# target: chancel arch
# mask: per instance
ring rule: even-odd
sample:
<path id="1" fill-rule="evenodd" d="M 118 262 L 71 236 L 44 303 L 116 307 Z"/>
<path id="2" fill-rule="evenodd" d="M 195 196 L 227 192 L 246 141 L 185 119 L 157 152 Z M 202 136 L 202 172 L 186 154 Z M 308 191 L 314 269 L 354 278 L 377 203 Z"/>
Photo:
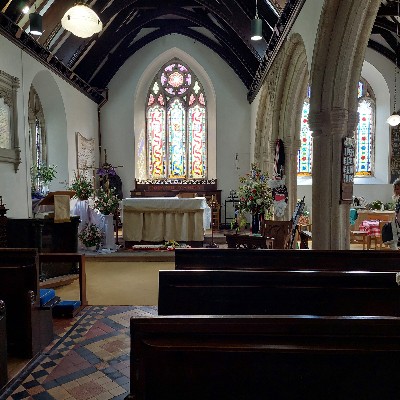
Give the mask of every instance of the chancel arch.
<path id="1" fill-rule="evenodd" d="M 151 179 L 148 167 L 148 144 L 146 140 L 146 111 L 148 103 L 149 90 L 158 72 L 172 60 L 181 60 L 183 65 L 187 65 L 200 82 L 204 91 L 207 105 L 207 179 L 216 179 L 216 173 L 216 103 L 215 92 L 211 81 L 201 64 L 192 57 L 183 51 L 177 48 L 172 48 L 162 54 L 153 61 L 142 75 L 138 83 L 134 98 L 134 111 L 135 119 L 134 123 L 135 141 L 135 178 L 139 180 L 147 179 Z"/>
<path id="2" fill-rule="evenodd" d="M 275 151 L 275 143 L 277 139 L 282 139 L 285 147 L 285 166 L 286 184 L 289 195 L 288 207 L 286 209 L 284 219 L 290 219 L 294 210 L 297 199 L 297 152 L 299 148 L 299 138 L 300 122 L 299 117 L 305 94 L 308 80 L 308 67 L 305 47 L 301 36 L 296 33 L 287 40 L 273 64 L 267 78 L 262 87 L 256 122 L 255 147 L 254 159 L 271 177 L 273 173 L 273 167 Z"/>
<path id="3" fill-rule="evenodd" d="M 325 2 L 318 29 L 311 70 L 311 91 L 309 120 L 313 136 L 313 183 L 312 187 L 313 249 L 349 249 L 349 225 L 348 221 L 350 204 L 341 201 L 341 156 L 342 140 L 346 137 L 353 137 L 358 122 L 357 105 L 357 83 L 360 77 L 365 51 L 371 31 L 380 3 L 376 0 L 367 0 L 363 2 L 343 0 L 330 0 Z"/>

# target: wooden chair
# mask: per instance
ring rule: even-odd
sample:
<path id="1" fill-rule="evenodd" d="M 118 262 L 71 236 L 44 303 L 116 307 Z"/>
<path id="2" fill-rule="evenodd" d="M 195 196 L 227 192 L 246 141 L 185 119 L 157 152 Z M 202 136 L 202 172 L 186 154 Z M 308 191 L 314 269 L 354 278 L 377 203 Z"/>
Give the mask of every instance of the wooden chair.
<path id="1" fill-rule="evenodd" d="M 350 243 L 353 244 L 361 244 L 363 245 L 363 249 L 364 251 L 367 246 L 367 232 L 358 230 L 353 230 L 355 231 L 350 231 Z"/>
<path id="2" fill-rule="evenodd" d="M 292 228 L 293 224 L 292 220 L 288 221 L 263 220 L 261 224 L 261 234 L 265 237 L 274 238 L 274 249 L 289 249 L 289 242 Z"/>

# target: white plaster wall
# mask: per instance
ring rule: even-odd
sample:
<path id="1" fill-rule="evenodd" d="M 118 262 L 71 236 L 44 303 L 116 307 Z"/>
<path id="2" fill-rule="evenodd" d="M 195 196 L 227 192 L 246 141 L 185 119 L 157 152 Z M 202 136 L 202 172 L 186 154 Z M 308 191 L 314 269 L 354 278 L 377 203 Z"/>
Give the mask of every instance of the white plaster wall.
<path id="1" fill-rule="evenodd" d="M 305 46 L 307 57 L 307 65 L 311 68 L 312 61 L 316 36 L 318 28 L 320 16 L 323 8 L 324 0 L 307 0 L 303 6 L 290 32 L 287 37 L 291 37 L 295 33 L 299 33 L 303 40 Z"/>
<path id="2" fill-rule="evenodd" d="M 216 152 L 218 156 L 216 162 L 215 176 L 218 180 L 218 186 L 222 191 L 222 199 L 229 195 L 229 191 L 238 187 L 239 172 L 243 174 L 250 164 L 250 130 L 251 108 L 246 98 L 247 90 L 235 72 L 216 54 L 201 44 L 184 36 L 173 34 L 157 40 L 148 45 L 126 61 L 111 81 L 109 85 L 109 101 L 101 108 L 101 127 L 103 148 L 107 149 L 108 161 L 114 165 L 124 165 L 118 171 L 123 183 L 124 196 L 129 197 L 134 185 L 135 155 L 134 131 L 136 123 L 134 111 L 135 96 L 144 96 L 148 93 L 137 93 L 137 88 L 142 77 L 146 75 L 146 70 L 159 56 L 172 48 L 176 48 L 193 58 L 205 72 L 210 80 L 215 94 L 216 104 Z M 238 154 L 241 171 L 235 168 L 235 155 Z M 202 73 L 194 68 L 195 74 Z"/>
<path id="3" fill-rule="evenodd" d="M 0 194 L 9 209 L 6 216 L 11 217 L 24 218 L 31 215 L 30 181 L 30 156 L 27 119 L 28 114 L 27 107 L 30 87 L 33 82 L 40 96 L 48 126 L 48 153 L 49 163 L 58 165 L 56 180 L 52 183 L 51 190 L 65 189 L 65 184 L 60 182 L 70 178 L 74 169 L 76 169 L 76 155 L 75 132 L 79 131 L 88 138 L 97 136 L 97 105 L 92 101 L 60 77 L 47 69 L 43 65 L 14 45 L 5 38 L 0 35 L 0 69 L 11 75 L 20 78 L 20 86 L 17 96 L 18 122 L 18 136 L 22 162 L 17 173 L 15 173 L 12 164 L 0 163 Z"/>

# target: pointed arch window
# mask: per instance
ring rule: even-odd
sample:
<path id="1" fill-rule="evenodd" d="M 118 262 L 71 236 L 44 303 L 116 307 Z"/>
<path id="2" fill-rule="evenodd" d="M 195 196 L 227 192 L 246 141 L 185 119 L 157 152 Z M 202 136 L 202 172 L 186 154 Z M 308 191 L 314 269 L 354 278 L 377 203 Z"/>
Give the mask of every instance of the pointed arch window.
<path id="1" fill-rule="evenodd" d="M 358 84 L 358 106 L 359 120 L 355 134 L 356 143 L 355 172 L 355 177 L 373 176 L 374 160 L 375 124 L 375 118 L 376 106 L 375 97 L 371 87 L 365 79 L 361 78 Z M 309 128 L 308 122 L 310 94 L 310 88 L 308 88 L 306 100 L 304 100 L 301 118 L 300 143 L 300 148 L 298 152 L 297 169 L 297 173 L 298 177 L 307 176 L 312 176 L 312 132 Z"/>
<path id="2" fill-rule="evenodd" d="M 355 172 L 355 177 L 372 176 L 373 174 L 374 163 L 373 161 L 374 153 L 375 131 L 375 112 L 376 108 L 375 103 L 375 97 L 371 87 L 365 79 L 361 78 L 358 85 L 358 106 L 359 120 L 355 134 L 356 143 Z"/>
<path id="3" fill-rule="evenodd" d="M 32 167 L 37 167 L 41 165 L 47 165 L 47 152 L 46 131 L 44 113 L 39 96 L 34 87 L 32 85 L 29 92 L 28 109 L 29 136 L 32 162 Z M 38 188 L 40 184 L 39 178 L 36 178 L 36 182 L 32 182 L 33 188 Z"/>
<path id="4" fill-rule="evenodd" d="M 309 118 L 310 100 L 310 87 L 308 87 L 307 92 L 307 96 L 304 101 L 302 111 L 301 118 L 300 141 L 300 148 L 298 152 L 297 167 L 297 172 L 298 176 L 312 176 L 312 132 L 309 127 L 308 116 Z"/>
<path id="5" fill-rule="evenodd" d="M 149 179 L 207 179 L 207 107 L 205 94 L 201 83 L 188 66 L 178 59 L 173 59 L 162 67 L 152 82 L 148 92 L 146 110 L 147 172 Z"/>

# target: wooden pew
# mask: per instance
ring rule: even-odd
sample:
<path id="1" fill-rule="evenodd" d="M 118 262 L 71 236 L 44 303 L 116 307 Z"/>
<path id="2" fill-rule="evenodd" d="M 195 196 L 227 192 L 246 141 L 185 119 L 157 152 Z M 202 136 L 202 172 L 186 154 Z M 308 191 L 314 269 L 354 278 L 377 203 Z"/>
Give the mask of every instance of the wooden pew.
<path id="1" fill-rule="evenodd" d="M 32 358 L 48 345 L 53 340 L 53 329 L 52 312 L 50 308 L 46 307 L 40 307 L 39 295 L 38 264 L 38 254 L 37 249 L 18 249 L 0 248 L 0 294 L 6 305 L 7 309 L 7 333 L 8 353 L 13 356 L 25 358 Z"/>
<path id="2" fill-rule="evenodd" d="M 4 301 L 0 299 L 0 391 L 6 384 L 8 380 L 7 357 L 7 346 L 6 323 L 6 309 Z"/>
<path id="3" fill-rule="evenodd" d="M 396 272 L 356 272 L 322 271 L 311 272 L 289 271 L 241 271 L 235 270 L 220 271 L 200 270 L 180 271 L 159 271 L 158 315 L 247 315 L 251 314 L 264 315 L 304 315 L 375 316 L 373 315 L 400 317 L 400 288 L 396 282 Z"/>
<path id="4" fill-rule="evenodd" d="M 85 258 L 85 254 L 75 253 L 39 253 L 39 264 L 44 263 L 52 263 L 55 271 L 57 270 L 57 264 L 61 262 L 66 262 L 77 263 L 79 269 L 78 273 L 79 277 L 79 298 L 81 305 L 78 311 L 88 305 L 86 294 L 86 279 Z M 42 283 L 41 287 L 46 287 L 46 285 Z"/>
<path id="5" fill-rule="evenodd" d="M 146 400 L 165 399 L 181 400 L 219 399 L 223 400 L 260 399 L 280 400 L 285 399 L 363 400 L 394 399 L 398 397 L 400 382 L 397 375 L 400 368 L 400 319 L 388 317 L 327 317 L 305 316 L 207 316 L 181 316 L 131 319 L 131 366 L 130 395 L 125 399 Z"/>
<path id="6" fill-rule="evenodd" d="M 276 271 L 295 270 L 367 271 L 399 271 L 399 252 L 394 250 L 382 251 L 342 250 L 296 250 L 264 249 L 250 250 L 244 249 L 194 248 L 181 249 L 177 248 L 175 252 L 175 270 L 200 270 L 198 269 L 219 270 L 235 269 L 244 270 L 272 270 Z"/>

